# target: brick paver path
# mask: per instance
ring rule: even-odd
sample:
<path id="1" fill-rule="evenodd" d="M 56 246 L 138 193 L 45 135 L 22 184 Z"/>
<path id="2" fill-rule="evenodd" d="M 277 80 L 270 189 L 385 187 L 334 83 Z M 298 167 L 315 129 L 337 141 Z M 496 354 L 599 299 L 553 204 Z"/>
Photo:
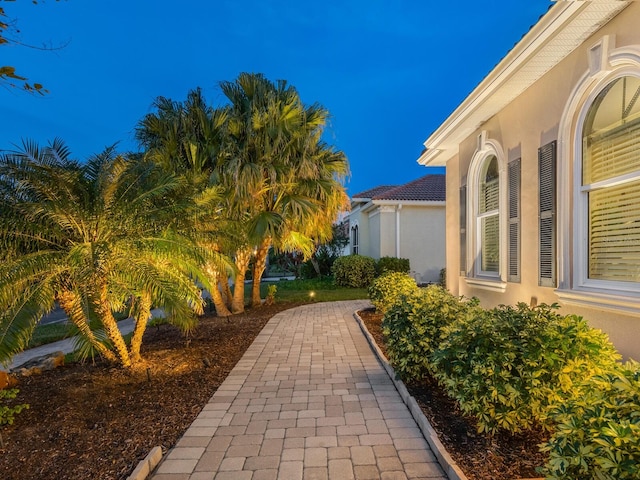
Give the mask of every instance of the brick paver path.
<path id="1" fill-rule="evenodd" d="M 325 479 L 338 480 L 446 478 L 429 447 L 390 379 L 371 350 L 352 313 L 369 305 L 367 301 L 345 301 L 307 305 L 282 312 L 272 318 L 175 447 L 169 453 L 153 476 L 153 480 L 210 480 Z"/>

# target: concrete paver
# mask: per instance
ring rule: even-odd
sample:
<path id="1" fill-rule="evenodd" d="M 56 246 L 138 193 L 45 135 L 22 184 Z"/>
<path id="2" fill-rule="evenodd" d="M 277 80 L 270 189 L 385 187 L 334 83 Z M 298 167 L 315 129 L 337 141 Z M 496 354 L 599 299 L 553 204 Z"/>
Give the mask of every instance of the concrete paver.
<path id="1" fill-rule="evenodd" d="M 368 306 L 368 301 L 347 301 L 306 305 L 282 312 L 272 318 L 178 443 L 163 460 L 152 478 L 156 480 L 211 479 L 220 480 L 226 478 L 255 480 L 266 479 L 393 479 L 426 478 L 443 480 L 447 478 L 389 377 L 371 349 L 352 315 L 354 311 Z"/>

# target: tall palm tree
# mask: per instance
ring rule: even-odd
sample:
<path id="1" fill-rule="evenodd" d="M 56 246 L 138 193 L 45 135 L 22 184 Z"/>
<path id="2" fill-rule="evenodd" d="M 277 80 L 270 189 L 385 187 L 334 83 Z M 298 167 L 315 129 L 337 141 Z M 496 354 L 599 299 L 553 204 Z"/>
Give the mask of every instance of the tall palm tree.
<path id="1" fill-rule="evenodd" d="M 237 203 L 250 214 L 249 237 L 255 246 L 252 294 L 252 306 L 260 305 L 260 280 L 265 269 L 268 252 L 272 246 L 282 250 L 300 250 L 308 257 L 312 252 L 316 237 L 326 238 L 340 208 L 344 207 L 346 196 L 341 181 L 348 172 L 348 164 L 345 155 L 330 148 L 321 141 L 322 132 L 328 118 L 328 111 L 317 104 L 307 106 L 301 100 L 296 90 L 285 81 L 271 82 L 260 74 L 243 73 L 233 82 L 223 82 L 219 85 L 230 103 L 228 112 L 226 149 L 221 167 L 235 186 Z"/>
<path id="2" fill-rule="evenodd" d="M 225 190 L 221 185 L 217 174 L 219 155 L 223 138 L 223 129 L 227 116 L 226 108 L 213 108 L 207 104 L 201 90 L 197 88 L 189 92 L 184 103 L 163 97 L 156 98 L 153 105 L 156 110 L 148 114 L 139 122 L 136 131 L 137 139 L 145 150 L 146 158 L 162 167 L 165 171 L 184 178 L 187 189 L 183 194 L 187 196 L 196 196 L 201 192 L 214 187 L 219 191 Z M 204 248 L 219 254 L 214 256 L 205 268 L 211 287 L 210 293 L 218 315 L 227 316 L 231 313 L 218 287 L 219 281 L 226 280 L 232 261 L 219 253 L 229 251 L 228 243 L 233 236 L 234 226 L 227 213 L 221 215 L 222 202 L 199 211 L 199 220 L 196 225 L 200 232 L 199 240 Z M 215 222 L 207 221 L 214 218 Z"/>
<path id="3" fill-rule="evenodd" d="M 42 149 L 32 143 L 25 143 L 21 150 L 0 155 L 0 194 L 4 200 L 0 224 L 0 241 L 7 249 L 0 270 L 0 359 L 4 361 L 25 347 L 36 324 L 58 302 L 94 349 L 106 358 L 128 367 L 140 359 L 140 344 L 152 304 L 163 307 L 172 321 L 184 328 L 193 327 L 195 315 L 202 312 L 202 300 L 194 279 L 203 280 L 201 265 L 207 261 L 206 253 L 196 244 L 190 219 L 199 211 L 195 206 L 172 194 L 184 187 L 176 177 L 161 172 L 152 164 L 116 155 L 114 149 L 109 149 L 82 164 L 71 159 L 69 149 L 57 140 Z M 126 344 L 112 313 L 127 310 L 134 316 L 136 323 L 130 348 Z M 104 333 L 92 331 L 91 324 L 98 321 Z"/>

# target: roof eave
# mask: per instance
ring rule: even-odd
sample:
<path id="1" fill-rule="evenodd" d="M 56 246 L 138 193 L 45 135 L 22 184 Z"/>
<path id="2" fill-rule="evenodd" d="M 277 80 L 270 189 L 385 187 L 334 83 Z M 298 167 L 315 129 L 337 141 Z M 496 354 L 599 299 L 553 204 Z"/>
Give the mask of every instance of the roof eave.
<path id="1" fill-rule="evenodd" d="M 604 21 L 611 18 L 629 4 L 630 0 L 558 0 L 549 10 L 511 50 L 424 143 L 425 150 L 416 162 L 426 166 L 442 166 L 457 153 L 459 144 L 504 107 L 518 95 L 524 91 L 582 43 L 585 35 L 590 35 L 601 26 L 596 20 Z M 573 48 L 569 51 L 556 51 L 554 56 L 540 62 L 541 52 L 545 47 L 554 48 L 551 44 L 555 38 L 582 13 L 589 9 L 593 19 L 592 29 L 581 33 L 576 30 L 563 33 L 563 42 L 570 35 L 575 35 Z M 528 77 L 509 83 L 522 69 L 526 65 L 537 58 L 536 69 L 532 76 L 530 67 Z M 501 89 L 506 90 L 501 102 L 495 100 L 488 105 L 487 100 Z M 611 8 L 592 8 L 592 4 L 607 5 Z"/>

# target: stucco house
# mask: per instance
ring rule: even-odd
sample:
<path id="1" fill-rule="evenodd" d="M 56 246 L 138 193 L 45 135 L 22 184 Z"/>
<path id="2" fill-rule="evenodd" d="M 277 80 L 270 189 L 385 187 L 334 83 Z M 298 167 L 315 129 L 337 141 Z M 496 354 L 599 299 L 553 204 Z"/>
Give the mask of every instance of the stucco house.
<path id="1" fill-rule="evenodd" d="M 364 255 L 378 259 L 386 256 L 409 259 L 412 276 L 420 283 L 438 282 L 441 268 L 444 268 L 445 248 L 445 196 L 446 180 L 444 175 L 428 175 L 401 186 L 381 186 L 353 195 L 349 217 L 350 241 L 350 253 Z"/>
<path id="2" fill-rule="evenodd" d="M 453 293 L 479 297 L 484 306 L 519 302 L 559 303 L 563 312 L 583 315 L 593 326 L 606 331 L 623 355 L 640 360 L 640 2 L 633 1 L 598 0 L 590 1 L 558 0 L 427 140 L 418 162 L 427 166 L 446 165 L 447 191 L 446 235 L 448 287 Z"/>

